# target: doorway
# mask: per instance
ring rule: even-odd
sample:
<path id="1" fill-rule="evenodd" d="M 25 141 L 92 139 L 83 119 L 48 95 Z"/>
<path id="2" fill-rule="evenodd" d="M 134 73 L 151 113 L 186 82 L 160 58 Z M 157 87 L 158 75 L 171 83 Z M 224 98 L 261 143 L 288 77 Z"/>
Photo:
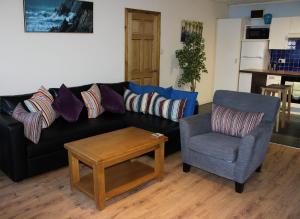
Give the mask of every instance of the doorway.
<path id="1" fill-rule="evenodd" d="M 146 11 L 142 10 L 130 9 L 126 8 L 125 11 L 125 77 L 126 81 L 131 81 L 137 84 L 142 85 L 159 85 L 160 63 L 160 28 L 161 16 L 160 12 Z"/>

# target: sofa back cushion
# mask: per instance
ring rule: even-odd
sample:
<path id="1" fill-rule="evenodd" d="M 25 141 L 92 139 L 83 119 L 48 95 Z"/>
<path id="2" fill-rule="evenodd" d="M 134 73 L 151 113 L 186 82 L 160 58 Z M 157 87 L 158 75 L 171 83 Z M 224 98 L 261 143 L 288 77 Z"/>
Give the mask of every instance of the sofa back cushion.
<path id="1" fill-rule="evenodd" d="M 218 105 L 213 104 L 212 111 L 212 116 L 211 120 L 212 130 L 214 132 L 221 133 L 227 135 L 239 137 L 243 137 L 252 131 L 261 121 L 264 115 L 264 113 L 260 112 L 244 112 L 238 111 L 225 107 Z"/>
<path id="2" fill-rule="evenodd" d="M 11 116 L 13 111 L 18 104 L 18 103 L 22 103 L 23 107 L 26 109 L 27 109 L 24 103 L 24 100 L 29 99 L 33 94 L 31 93 L 29 94 L 18 95 L 10 96 L 1 96 L 0 99 L 0 113 L 4 113 Z"/>
<path id="3" fill-rule="evenodd" d="M 98 86 L 101 87 L 101 85 L 104 85 L 109 87 L 119 94 L 123 97 L 125 90 L 129 88 L 129 82 L 125 81 L 126 82 L 112 83 L 98 83 Z"/>

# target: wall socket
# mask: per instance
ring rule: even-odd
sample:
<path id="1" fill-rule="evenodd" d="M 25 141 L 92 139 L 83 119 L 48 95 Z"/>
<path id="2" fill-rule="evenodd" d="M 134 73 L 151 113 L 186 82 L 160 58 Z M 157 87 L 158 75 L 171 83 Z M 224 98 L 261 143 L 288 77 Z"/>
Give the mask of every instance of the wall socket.
<path id="1" fill-rule="evenodd" d="M 286 60 L 284 59 L 278 59 L 278 63 L 283 63 L 284 64 Z"/>

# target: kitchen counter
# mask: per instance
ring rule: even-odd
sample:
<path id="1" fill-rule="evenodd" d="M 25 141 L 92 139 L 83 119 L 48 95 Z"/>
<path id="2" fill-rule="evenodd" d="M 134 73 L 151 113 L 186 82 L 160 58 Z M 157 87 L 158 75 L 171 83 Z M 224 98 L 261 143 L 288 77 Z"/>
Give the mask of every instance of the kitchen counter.
<path id="1" fill-rule="evenodd" d="M 261 93 L 261 87 L 266 86 L 267 81 L 267 77 L 268 75 L 281 76 L 281 83 L 284 84 L 286 80 L 287 81 L 299 81 L 300 83 L 300 72 L 284 71 L 265 70 L 253 69 L 247 69 L 243 70 L 240 70 L 240 74 L 246 73 L 248 74 L 252 74 L 251 81 L 248 82 L 251 83 L 251 92 L 254 93 Z"/>
<path id="2" fill-rule="evenodd" d="M 267 70 L 251 69 L 248 69 L 244 70 L 240 70 L 240 73 L 245 73 L 260 74 L 269 75 L 282 76 L 286 76 L 290 77 L 290 76 L 294 77 L 292 76 L 300 77 L 300 72 L 286 71 L 281 71 Z"/>

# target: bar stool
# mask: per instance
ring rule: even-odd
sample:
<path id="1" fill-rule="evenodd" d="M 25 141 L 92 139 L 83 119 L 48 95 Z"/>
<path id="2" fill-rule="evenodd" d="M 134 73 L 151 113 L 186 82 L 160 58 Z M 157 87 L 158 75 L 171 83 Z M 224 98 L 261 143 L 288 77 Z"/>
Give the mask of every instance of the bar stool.
<path id="1" fill-rule="evenodd" d="M 278 132 L 279 128 L 279 122 L 281 119 L 281 128 L 284 128 L 286 119 L 286 115 L 288 115 L 288 120 L 290 120 L 291 103 L 292 93 L 292 86 L 290 85 L 286 85 L 273 84 L 263 87 L 261 87 L 263 96 L 264 95 L 275 96 L 277 93 L 278 95 L 278 96 L 281 100 L 281 106 L 278 112 L 276 122 L 276 132 Z"/>

